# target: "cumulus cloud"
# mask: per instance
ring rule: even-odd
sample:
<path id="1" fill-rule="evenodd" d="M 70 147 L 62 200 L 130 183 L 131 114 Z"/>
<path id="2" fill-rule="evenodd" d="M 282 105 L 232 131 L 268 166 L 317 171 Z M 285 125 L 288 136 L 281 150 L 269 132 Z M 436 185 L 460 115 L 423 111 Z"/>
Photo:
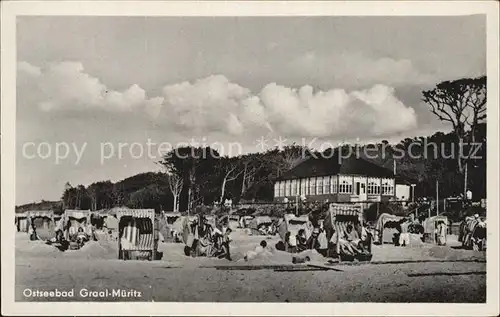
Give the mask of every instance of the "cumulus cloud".
<path id="1" fill-rule="evenodd" d="M 286 137 L 317 137 L 324 138 L 369 137 L 386 136 L 411 130 L 416 127 L 417 121 L 415 111 L 396 97 L 394 88 L 380 84 L 364 89 L 349 91 L 343 89 L 317 90 L 308 85 L 297 88 L 288 87 L 273 83 L 268 84 L 256 93 L 231 81 L 222 75 L 214 75 L 191 82 L 183 82 L 163 87 L 161 96 L 148 98 L 145 90 L 135 84 L 122 91 L 113 90 L 109 88 L 98 79 L 86 73 L 81 63 L 67 62 L 52 64 L 45 68 L 39 68 L 22 61 L 17 67 L 20 74 L 31 79 L 32 84 L 26 93 L 37 96 L 32 98 L 41 111 L 66 111 L 87 109 L 91 110 L 100 109 L 117 113 L 142 112 L 155 119 L 155 124 L 177 131 L 187 131 L 192 134 L 203 134 L 220 133 L 241 138 L 257 136 L 269 133 Z"/>
<path id="2" fill-rule="evenodd" d="M 237 134 L 241 133 L 242 128 L 241 124 L 236 116 L 231 114 L 240 107 L 242 101 L 246 99 L 250 96 L 250 90 L 230 82 L 227 78 L 221 75 L 216 75 L 198 80 L 193 83 L 185 82 L 164 87 L 163 91 L 165 99 L 164 112 L 165 116 L 173 123 L 181 126 L 185 128 L 202 132 L 222 131 Z"/>
<path id="3" fill-rule="evenodd" d="M 144 90 L 136 84 L 123 91 L 117 91 L 109 89 L 97 78 L 93 77 L 85 72 L 82 64 L 78 62 L 68 62 L 54 63 L 43 69 L 25 62 L 20 62 L 18 65 L 18 72 L 22 76 L 30 78 L 36 83 L 31 88 L 30 94 L 36 95 L 37 105 L 41 111 L 67 110 L 96 109 L 100 109 L 108 111 L 131 111 L 138 108 L 153 114 L 157 112 L 156 108 L 163 103 L 163 98 L 159 97 L 158 98 L 148 99 Z"/>
<path id="4" fill-rule="evenodd" d="M 416 115 L 414 109 L 403 104 L 396 96 L 393 88 L 383 85 L 376 85 L 369 89 L 349 92 L 342 89 L 334 89 L 327 91 L 315 91 L 312 87 L 307 85 L 297 89 L 283 86 L 273 83 L 267 85 L 257 94 L 252 94 L 249 90 L 231 82 L 222 75 L 206 77 L 193 83 L 186 82 L 165 87 L 163 91 L 165 96 L 164 117 L 158 120 L 169 120 L 187 128 L 205 132 L 220 131 L 237 135 L 243 134 L 252 135 L 270 132 L 283 135 L 299 137 L 326 137 L 335 136 L 340 137 L 365 135 L 382 136 L 409 130 L 416 126 Z"/>
<path id="5" fill-rule="evenodd" d="M 312 87 L 306 86 L 296 89 L 270 84 L 261 91 L 261 101 L 269 114 L 269 124 L 286 134 L 305 137 L 310 136 L 324 137 L 337 136 L 346 137 L 350 136 L 379 135 L 385 135 L 399 132 L 414 128 L 416 124 L 416 117 L 413 109 L 406 106 L 394 96 L 394 89 L 382 85 L 378 85 L 366 90 L 348 92 L 342 89 L 335 89 L 327 91 L 314 91 Z M 394 121 L 390 118 L 399 118 Z"/>

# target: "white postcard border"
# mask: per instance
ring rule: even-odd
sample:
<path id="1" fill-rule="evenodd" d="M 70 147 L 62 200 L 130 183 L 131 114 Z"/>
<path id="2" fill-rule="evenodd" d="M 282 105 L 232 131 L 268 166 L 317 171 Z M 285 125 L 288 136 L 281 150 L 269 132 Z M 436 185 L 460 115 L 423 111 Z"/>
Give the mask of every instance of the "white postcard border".
<path id="1" fill-rule="evenodd" d="M 278 1 L 217 2 L 207 1 L 194 2 L 128 1 L 2 1 L 1 24 L 1 147 L 1 205 L 2 305 L 2 315 L 51 315 L 154 315 L 203 315 L 224 316 L 228 315 L 325 316 L 339 315 L 352 316 L 376 316 L 380 315 L 395 316 L 409 315 L 456 316 L 499 315 L 499 236 L 498 193 L 499 183 L 498 154 L 499 128 L 498 123 L 499 87 L 498 48 L 499 42 L 498 1 L 415 1 L 405 2 L 388 1 L 318 2 L 292 1 L 288 2 Z M 487 196 L 488 216 L 488 238 L 487 263 L 487 304 L 416 304 L 351 303 L 312 304 L 286 303 L 115 303 L 27 303 L 14 301 L 15 260 L 13 243 L 14 239 L 15 174 L 16 74 L 16 42 L 15 27 L 16 15 L 88 15 L 111 16 L 309 16 L 346 15 L 366 16 L 382 15 L 386 16 L 425 15 L 431 16 L 450 15 L 466 15 L 487 14 L 487 40 L 488 118 Z"/>

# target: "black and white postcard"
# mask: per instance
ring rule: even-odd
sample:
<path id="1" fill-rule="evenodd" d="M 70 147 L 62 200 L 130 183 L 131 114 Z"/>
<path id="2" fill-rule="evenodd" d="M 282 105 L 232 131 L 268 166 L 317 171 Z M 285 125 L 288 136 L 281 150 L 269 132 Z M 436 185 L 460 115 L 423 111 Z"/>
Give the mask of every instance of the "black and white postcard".
<path id="1" fill-rule="evenodd" d="M 499 315 L 498 293 L 498 161 L 498 2 L 458 2 L 265 2 L 178 2 L 144 1 L 38 2 L 2 1 L 2 215 L 2 314 L 7 315 L 294 315 Z"/>

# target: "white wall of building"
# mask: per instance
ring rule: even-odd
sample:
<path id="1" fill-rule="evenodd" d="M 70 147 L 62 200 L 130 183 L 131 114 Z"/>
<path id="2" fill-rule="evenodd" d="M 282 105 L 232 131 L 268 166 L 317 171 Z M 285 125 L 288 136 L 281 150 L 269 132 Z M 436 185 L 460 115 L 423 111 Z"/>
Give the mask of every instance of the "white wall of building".
<path id="1" fill-rule="evenodd" d="M 411 198 L 411 188 L 409 185 L 397 184 L 396 185 L 396 197 L 398 201 L 409 201 Z"/>

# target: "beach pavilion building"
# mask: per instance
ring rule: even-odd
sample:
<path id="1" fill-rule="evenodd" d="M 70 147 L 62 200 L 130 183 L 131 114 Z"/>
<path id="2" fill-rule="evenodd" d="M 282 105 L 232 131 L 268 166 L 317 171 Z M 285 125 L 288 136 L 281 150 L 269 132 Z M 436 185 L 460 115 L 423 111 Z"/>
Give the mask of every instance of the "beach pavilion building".
<path id="1" fill-rule="evenodd" d="M 279 202 L 293 202 L 299 197 L 306 197 L 306 201 L 351 202 L 375 202 L 391 200 L 398 200 L 396 188 L 407 190 L 404 183 L 398 184 L 397 179 L 393 171 L 353 155 L 347 158 L 341 158 L 337 153 L 328 157 L 312 157 L 307 159 L 282 175 L 274 183 L 274 201 Z M 405 200 L 409 200 L 410 196 L 406 195 Z"/>

